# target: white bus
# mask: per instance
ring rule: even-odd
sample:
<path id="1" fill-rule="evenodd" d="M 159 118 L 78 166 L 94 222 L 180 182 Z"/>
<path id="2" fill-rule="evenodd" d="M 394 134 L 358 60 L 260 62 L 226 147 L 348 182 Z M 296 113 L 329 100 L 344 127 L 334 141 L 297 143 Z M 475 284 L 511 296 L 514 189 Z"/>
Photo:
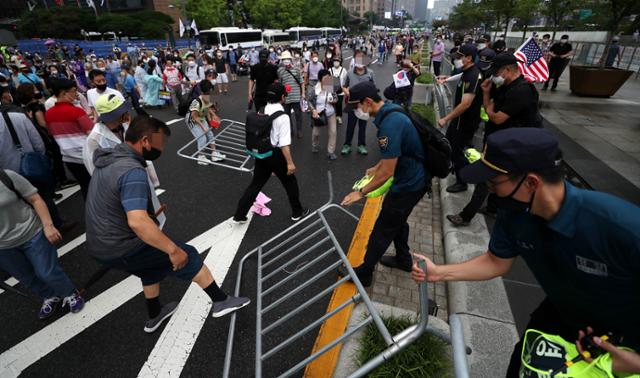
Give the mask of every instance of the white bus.
<path id="1" fill-rule="evenodd" d="M 323 42 L 323 31 L 319 28 L 298 27 L 294 27 L 286 30 L 289 34 L 289 38 L 291 43 L 291 47 L 302 48 L 305 42 L 309 47 L 317 41 L 322 44 Z"/>
<path id="2" fill-rule="evenodd" d="M 230 45 L 236 48 L 240 47 L 244 49 L 249 48 L 262 46 L 262 31 L 259 29 L 242 29 L 235 27 L 219 27 L 200 31 L 199 38 L 201 45 L 215 46 L 224 51 L 228 50 Z"/>
<path id="3" fill-rule="evenodd" d="M 324 42 L 327 43 L 330 41 L 334 41 L 340 38 L 342 34 L 341 29 L 335 28 L 325 27 L 321 27 L 323 28 L 319 28 L 322 30 Z"/>
<path id="4" fill-rule="evenodd" d="M 284 46 L 289 45 L 291 41 L 290 36 L 288 32 L 277 29 L 267 29 L 262 32 L 263 41 L 263 45 L 266 49 L 270 46 Z"/>

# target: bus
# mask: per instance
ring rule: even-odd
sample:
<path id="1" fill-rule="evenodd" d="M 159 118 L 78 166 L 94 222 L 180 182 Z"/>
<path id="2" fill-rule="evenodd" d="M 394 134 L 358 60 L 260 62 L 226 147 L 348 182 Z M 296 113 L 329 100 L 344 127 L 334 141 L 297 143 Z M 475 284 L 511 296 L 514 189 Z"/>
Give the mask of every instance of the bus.
<path id="1" fill-rule="evenodd" d="M 298 48 L 302 48 L 304 43 L 306 42 L 307 46 L 311 46 L 317 41 L 322 44 L 323 42 L 323 32 L 320 28 L 296 27 L 285 30 L 288 32 L 291 43 L 291 47 Z"/>
<path id="2" fill-rule="evenodd" d="M 329 42 L 337 40 L 341 38 L 342 33 L 341 29 L 336 28 L 324 27 L 323 27 L 319 29 L 321 29 L 323 34 L 323 38 L 325 43 L 329 43 Z"/>
<path id="3" fill-rule="evenodd" d="M 201 45 L 216 46 L 221 50 L 225 51 L 229 49 L 229 45 L 235 48 L 240 47 L 244 49 L 249 48 L 262 46 L 262 31 L 259 29 L 243 29 L 235 27 L 219 27 L 200 31 L 199 38 Z"/>
<path id="4" fill-rule="evenodd" d="M 290 34 L 284 31 L 277 29 L 267 29 L 262 32 L 263 40 L 263 45 L 266 49 L 270 46 L 285 46 L 290 44 Z"/>

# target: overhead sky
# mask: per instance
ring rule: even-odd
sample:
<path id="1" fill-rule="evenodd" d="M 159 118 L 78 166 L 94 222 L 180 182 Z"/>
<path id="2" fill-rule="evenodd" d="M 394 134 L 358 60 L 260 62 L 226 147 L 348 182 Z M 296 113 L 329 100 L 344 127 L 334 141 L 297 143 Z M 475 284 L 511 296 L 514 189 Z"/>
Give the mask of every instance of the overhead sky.
<path id="1" fill-rule="evenodd" d="M 428 0 L 427 4 L 427 8 L 430 9 L 432 9 L 434 6 L 434 1 L 436 0 Z"/>

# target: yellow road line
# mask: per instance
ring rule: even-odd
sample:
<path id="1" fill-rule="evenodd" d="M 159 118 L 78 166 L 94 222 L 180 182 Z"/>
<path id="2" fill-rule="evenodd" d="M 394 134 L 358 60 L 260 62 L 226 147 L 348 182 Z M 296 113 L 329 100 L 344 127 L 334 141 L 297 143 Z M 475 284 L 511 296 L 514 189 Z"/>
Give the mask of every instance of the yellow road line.
<path id="1" fill-rule="evenodd" d="M 382 204 L 382 197 L 367 199 L 358 224 L 352 239 L 347 255 L 352 266 L 359 266 L 363 261 L 369 237 L 376 220 Z M 316 352 L 329 343 L 345 333 L 354 305 L 349 305 L 324 322 L 321 327 L 311 354 Z M 343 344 L 339 344 L 306 366 L 304 377 L 311 378 L 332 377 Z M 327 309 L 328 313 L 356 294 L 356 287 L 351 283 L 346 283 L 335 289 Z"/>

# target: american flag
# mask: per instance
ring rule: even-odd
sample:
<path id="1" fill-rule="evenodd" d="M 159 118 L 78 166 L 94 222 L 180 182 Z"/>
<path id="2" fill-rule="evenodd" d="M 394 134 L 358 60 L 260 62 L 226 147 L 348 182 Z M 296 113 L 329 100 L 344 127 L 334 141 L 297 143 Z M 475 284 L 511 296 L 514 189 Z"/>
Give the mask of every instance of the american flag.
<path id="1" fill-rule="evenodd" d="M 531 36 L 519 49 L 515 51 L 514 55 L 518 61 L 518 66 L 525 79 L 531 82 L 544 82 L 548 80 L 549 76 L 549 71 L 547 63 L 544 58 L 542 51 Z"/>

